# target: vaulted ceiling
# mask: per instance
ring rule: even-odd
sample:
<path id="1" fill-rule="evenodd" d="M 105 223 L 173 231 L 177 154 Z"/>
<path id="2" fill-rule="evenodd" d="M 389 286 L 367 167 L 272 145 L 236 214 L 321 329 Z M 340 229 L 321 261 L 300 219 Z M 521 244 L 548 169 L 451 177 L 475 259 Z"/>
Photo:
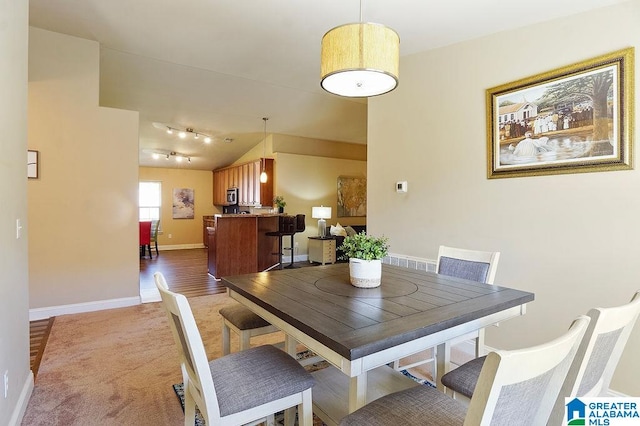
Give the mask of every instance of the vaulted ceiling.
<path id="1" fill-rule="evenodd" d="M 228 165 L 262 140 L 264 128 L 262 117 L 269 117 L 267 132 L 361 144 L 367 142 L 367 100 L 342 98 L 323 91 L 319 86 L 320 42 L 323 34 L 333 27 L 360 20 L 360 0 L 180 0 L 30 0 L 30 25 L 99 42 L 101 47 L 100 105 L 140 111 L 140 165 L 168 167 L 170 162 L 157 163 L 149 153 L 174 151 L 191 156 L 192 162 L 178 167 L 208 170 Z M 538 0 L 532 3 L 500 0 L 362 0 L 362 21 L 383 23 L 399 32 L 401 57 L 498 32 L 618 3 L 625 0 Z M 195 130 L 213 136 L 212 143 L 167 134 L 159 123 Z M 514 60 L 525 60 L 526 52 L 510 52 Z"/>

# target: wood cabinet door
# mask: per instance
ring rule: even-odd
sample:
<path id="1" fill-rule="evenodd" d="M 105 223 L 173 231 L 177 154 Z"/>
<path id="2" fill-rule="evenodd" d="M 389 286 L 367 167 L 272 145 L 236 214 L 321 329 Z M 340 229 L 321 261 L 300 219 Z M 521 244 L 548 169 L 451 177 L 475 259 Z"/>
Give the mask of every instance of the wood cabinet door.
<path id="1" fill-rule="evenodd" d="M 238 167 L 239 171 L 239 203 L 242 205 L 250 205 L 252 198 L 248 190 L 249 182 L 248 165 L 244 164 Z"/>
<path id="2" fill-rule="evenodd" d="M 245 181 L 244 184 L 247 196 L 247 203 L 252 206 L 256 204 L 255 192 L 254 187 L 255 189 L 255 175 L 253 163 L 246 163 L 243 167 Z"/>
<path id="3" fill-rule="evenodd" d="M 224 188 L 223 171 L 213 171 L 213 201 L 214 205 L 223 205 L 226 200 L 226 189 Z"/>
<path id="4" fill-rule="evenodd" d="M 260 182 L 260 177 L 263 167 L 262 161 L 258 160 L 240 165 L 217 170 L 213 171 L 213 201 L 215 205 L 226 205 L 226 193 L 227 189 L 235 187 L 239 188 L 238 200 L 239 204 L 252 206 L 260 204 L 267 207 L 272 205 L 273 193 L 274 163 L 274 159 L 264 159 L 264 169 L 268 176 L 268 180 L 265 184 Z"/>

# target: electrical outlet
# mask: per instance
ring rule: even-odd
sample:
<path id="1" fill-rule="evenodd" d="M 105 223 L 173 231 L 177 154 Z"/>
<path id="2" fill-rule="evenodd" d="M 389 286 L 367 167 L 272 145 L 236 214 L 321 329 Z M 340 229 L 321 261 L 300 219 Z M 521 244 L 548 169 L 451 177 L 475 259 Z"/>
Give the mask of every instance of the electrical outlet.
<path id="1" fill-rule="evenodd" d="M 168 238 L 171 239 L 172 238 L 172 234 L 168 234 Z"/>
<path id="2" fill-rule="evenodd" d="M 9 384 L 9 374 L 8 370 L 4 372 L 4 397 L 5 399 L 8 398 Z"/>
<path id="3" fill-rule="evenodd" d="M 297 248 L 299 246 L 299 242 L 295 242 L 294 246 Z"/>

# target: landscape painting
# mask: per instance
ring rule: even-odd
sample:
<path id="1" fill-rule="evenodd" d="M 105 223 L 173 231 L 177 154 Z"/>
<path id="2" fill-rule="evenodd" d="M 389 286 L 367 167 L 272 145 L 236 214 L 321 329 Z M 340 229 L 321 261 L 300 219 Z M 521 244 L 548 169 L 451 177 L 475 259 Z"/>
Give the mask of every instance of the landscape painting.
<path id="1" fill-rule="evenodd" d="M 488 178 L 630 169 L 632 145 L 632 107 L 628 100 L 633 98 L 633 49 L 627 49 L 487 90 L 488 128 Z"/>

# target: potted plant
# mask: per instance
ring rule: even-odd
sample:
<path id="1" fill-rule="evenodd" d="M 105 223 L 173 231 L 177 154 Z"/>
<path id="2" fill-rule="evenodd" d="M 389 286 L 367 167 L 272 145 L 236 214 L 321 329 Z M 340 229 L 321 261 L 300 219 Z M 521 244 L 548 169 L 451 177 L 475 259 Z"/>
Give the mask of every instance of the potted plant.
<path id="1" fill-rule="evenodd" d="M 279 214 L 284 212 L 284 208 L 286 205 L 286 201 L 284 201 L 284 197 L 279 195 L 276 195 L 273 199 L 273 204 L 277 206 Z"/>
<path id="2" fill-rule="evenodd" d="M 340 248 L 344 253 L 342 258 L 349 258 L 350 281 L 352 285 L 362 288 L 370 288 L 379 287 L 381 280 L 381 261 L 388 253 L 388 238 L 383 236 L 379 237 L 368 235 L 364 232 L 350 236 L 346 236 Z"/>

